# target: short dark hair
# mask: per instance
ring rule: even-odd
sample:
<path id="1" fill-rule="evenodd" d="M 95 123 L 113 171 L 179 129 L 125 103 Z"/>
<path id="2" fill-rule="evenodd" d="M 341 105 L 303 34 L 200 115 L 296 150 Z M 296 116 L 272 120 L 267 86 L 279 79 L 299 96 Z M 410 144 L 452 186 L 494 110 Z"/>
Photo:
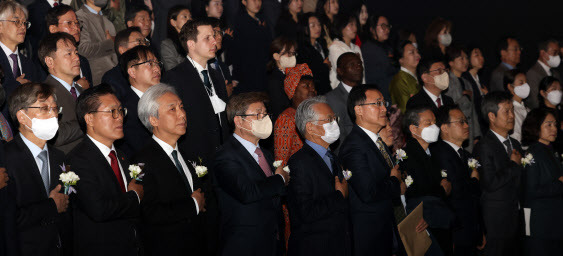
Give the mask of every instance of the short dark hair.
<path id="1" fill-rule="evenodd" d="M 48 69 L 48 68 L 45 62 L 45 57 L 50 56 L 51 58 L 57 50 L 57 43 L 61 40 L 68 43 L 69 42 L 76 47 L 76 42 L 73 36 L 67 33 L 61 32 L 55 32 L 57 33 L 47 34 L 41 41 L 38 50 L 38 56 L 41 63 L 44 67 Z"/>
<path id="2" fill-rule="evenodd" d="M 45 100 L 51 96 L 53 96 L 56 102 L 57 99 L 53 87 L 49 85 L 42 83 L 27 83 L 16 87 L 16 88 L 10 95 L 7 102 L 10 116 L 17 126 L 19 127 L 19 122 L 17 119 L 17 113 L 18 111 L 30 106 L 38 100 Z"/>
<path id="3" fill-rule="evenodd" d="M 490 92 L 486 95 L 484 96 L 481 107 L 482 114 L 484 119 L 488 122 L 489 122 L 488 113 L 492 113 L 496 115 L 497 115 L 499 108 L 499 104 L 503 103 L 504 102 L 512 102 L 512 97 L 509 92 L 499 91 L 493 91 L 495 92 Z"/>
<path id="4" fill-rule="evenodd" d="M 125 52 L 119 57 L 119 63 L 121 70 L 126 78 L 127 77 L 129 76 L 127 70 L 132 66 L 130 65 L 136 64 L 142 61 L 146 61 L 148 58 L 149 53 L 155 54 L 152 52 L 150 47 L 142 45 L 138 45 L 140 46 L 136 46 Z"/>
<path id="5" fill-rule="evenodd" d="M 423 80 L 422 79 L 422 75 L 429 72 L 433 64 L 434 65 L 436 63 L 441 63 L 445 65 L 445 64 L 442 59 L 436 58 L 423 58 L 419 63 L 419 64 L 417 67 L 417 76 L 420 82 L 420 83 L 424 84 Z"/>
<path id="6" fill-rule="evenodd" d="M 466 48 L 467 50 L 467 52 L 469 61 L 468 70 L 470 70 L 474 68 L 471 63 L 471 55 L 474 50 L 478 50 L 482 52 L 480 53 L 483 54 L 482 48 L 479 46 L 475 44 L 471 44 Z"/>
<path id="7" fill-rule="evenodd" d="M 198 27 L 203 26 L 207 26 L 207 25 L 211 26 L 211 23 L 206 20 L 202 19 L 192 19 L 194 20 L 187 21 L 183 26 L 179 34 L 180 44 L 181 42 L 182 46 L 186 52 L 187 54 L 189 51 L 187 44 L 187 41 L 190 40 L 197 42 L 197 37 L 199 33 L 198 28 Z"/>
<path id="8" fill-rule="evenodd" d="M 506 51 L 508 48 L 508 41 L 511 39 L 517 41 L 516 37 L 509 35 L 508 36 L 504 36 L 498 41 L 497 46 L 497 52 L 499 55 L 500 57 L 500 53 L 503 49 L 504 50 Z"/>
<path id="9" fill-rule="evenodd" d="M 133 21 L 139 12 L 144 11 L 148 12 L 149 16 L 152 15 L 152 12 L 149 7 L 144 4 L 142 4 L 136 3 L 138 4 L 133 4 L 127 7 L 124 16 L 124 20 L 126 24 L 129 21 Z"/>
<path id="10" fill-rule="evenodd" d="M 457 44 L 453 44 L 446 48 L 446 59 L 448 62 L 453 61 L 457 58 L 461 56 L 463 52 L 467 53 L 462 45 Z"/>
<path id="11" fill-rule="evenodd" d="M 412 135 L 410 131 L 410 125 L 414 125 L 418 127 L 420 123 L 420 118 L 419 114 L 429 110 L 432 111 L 432 107 L 428 106 L 419 105 L 406 110 L 405 115 L 404 115 L 402 120 L 403 122 L 402 126 L 403 130 L 403 133 L 408 136 L 412 136 Z"/>
<path id="12" fill-rule="evenodd" d="M 347 101 L 347 111 L 349 116 L 352 121 L 353 122 L 357 121 L 356 120 L 355 106 L 365 103 L 367 97 L 365 93 L 369 90 L 374 90 L 379 92 L 378 88 L 374 85 L 359 85 L 352 88 L 352 89 L 349 93 Z"/>
<path id="13" fill-rule="evenodd" d="M 508 92 L 509 92 L 508 88 L 508 84 L 513 84 L 515 79 L 518 74 L 525 74 L 524 72 L 518 69 L 513 69 L 511 70 L 506 70 L 503 75 L 503 86 L 505 91 Z"/>
<path id="14" fill-rule="evenodd" d="M 541 131 L 541 126 L 544 121 L 549 114 L 553 115 L 556 120 L 556 123 L 559 124 L 556 111 L 548 108 L 536 108 L 529 112 L 523 122 L 522 127 L 522 143 L 524 146 L 528 146 L 539 140 Z"/>
<path id="15" fill-rule="evenodd" d="M 539 92 L 543 90 L 543 91 L 547 91 L 551 85 L 555 82 L 560 82 L 560 80 L 552 76 L 546 76 L 540 81 L 538 91 L 538 99 L 540 103 L 540 106 L 544 106 L 544 100 L 542 96 Z"/>
<path id="16" fill-rule="evenodd" d="M 357 53 L 353 52 L 345 52 L 338 57 L 336 65 L 337 65 L 337 68 L 344 68 L 344 59 L 348 57 L 355 57 L 360 58 Z"/>
<path id="17" fill-rule="evenodd" d="M 141 34 L 142 34 L 140 28 L 138 27 L 130 27 L 123 30 L 119 31 L 116 35 L 114 42 L 114 49 L 118 58 L 121 54 L 119 52 L 119 47 L 125 44 L 127 44 L 130 36 L 133 32 L 137 32 Z"/>
<path id="18" fill-rule="evenodd" d="M 337 15 L 334 19 L 334 23 L 332 27 L 332 32 L 331 32 L 334 36 L 336 38 L 342 41 L 343 41 L 343 36 L 342 31 L 346 26 L 352 22 L 356 21 L 356 26 L 359 26 L 359 22 L 358 22 L 356 17 L 352 15 L 344 13 L 342 13 Z"/>
<path id="19" fill-rule="evenodd" d="M 405 50 L 404 48 L 409 44 L 413 45 L 411 44 L 413 43 L 409 40 L 406 40 L 399 42 L 395 50 L 396 54 L 394 55 L 397 62 L 399 62 L 400 59 L 403 58 Z"/>
<path id="20" fill-rule="evenodd" d="M 59 4 L 59 5 L 49 9 L 45 17 L 47 31 L 49 31 L 49 27 L 52 25 L 58 26 L 59 24 L 59 18 L 64 15 L 70 11 L 75 11 L 69 5 L 63 4 Z"/>
<path id="21" fill-rule="evenodd" d="M 233 128 L 235 126 L 234 122 L 234 118 L 239 115 L 244 115 L 248 109 L 251 104 L 259 102 L 263 102 L 264 103 L 268 101 L 268 97 L 265 93 L 261 92 L 250 92 L 238 94 L 232 97 L 229 101 L 226 108 L 228 121 Z"/>
<path id="22" fill-rule="evenodd" d="M 544 40 L 539 42 L 538 45 L 538 52 L 542 50 L 546 51 L 547 53 L 548 49 L 548 46 L 550 43 L 554 43 L 558 44 L 560 43 L 556 40 L 551 38 L 550 39 Z"/>
<path id="23" fill-rule="evenodd" d="M 103 83 L 99 85 L 91 87 L 81 93 L 77 100 L 76 105 L 76 111 L 77 119 L 79 123 L 82 130 L 86 133 L 86 128 L 85 115 L 94 111 L 97 111 L 101 104 L 99 97 L 110 94 L 115 94 L 114 91 L 110 85 Z"/>
<path id="24" fill-rule="evenodd" d="M 297 49 L 297 42 L 294 40 L 284 36 L 280 36 L 276 38 L 270 43 L 269 52 L 269 61 L 267 64 L 267 69 L 268 71 L 272 71 L 273 69 L 277 68 L 276 63 L 276 62 L 273 58 L 273 54 L 276 53 L 282 54 L 283 49 L 284 50 L 288 51 L 293 47 L 296 51 Z"/>
<path id="25" fill-rule="evenodd" d="M 458 110 L 461 111 L 461 110 L 457 104 L 448 104 L 450 105 L 445 105 L 440 107 L 436 113 L 436 125 L 440 128 L 443 124 L 447 124 L 451 121 L 450 112 L 454 110 Z"/>

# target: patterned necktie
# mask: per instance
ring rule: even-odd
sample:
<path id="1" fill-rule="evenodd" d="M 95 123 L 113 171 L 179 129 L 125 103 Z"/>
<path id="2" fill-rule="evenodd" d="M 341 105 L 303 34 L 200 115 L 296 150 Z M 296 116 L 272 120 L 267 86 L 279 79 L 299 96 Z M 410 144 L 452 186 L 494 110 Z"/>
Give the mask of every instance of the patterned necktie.
<path id="1" fill-rule="evenodd" d="M 376 144 L 380 152 L 383 156 L 387 163 L 392 169 L 393 167 L 393 161 L 392 161 L 390 156 L 385 148 L 382 141 L 380 137 L 376 140 Z"/>
<path id="2" fill-rule="evenodd" d="M 441 98 L 437 98 L 436 101 L 438 107 L 439 109 L 442 105 Z"/>
<path id="3" fill-rule="evenodd" d="M 191 187 L 185 173 L 183 168 L 178 158 L 178 152 L 175 150 L 173 150 L 172 153 L 171 153 L 175 163 L 175 165 L 179 172 L 182 179 L 187 187 L 191 189 Z"/>
<path id="4" fill-rule="evenodd" d="M 512 149 L 512 144 L 510 143 L 510 139 L 508 139 L 503 142 L 506 147 L 507 153 L 509 157 L 511 156 L 513 148 Z"/>
<path id="5" fill-rule="evenodd" d="M 272 174 L 272 173 L 271 169 L 264 156 L 262 151 L 258 146 L 255 151 L 255 152 L 258 156 L 258 160 L 259 165 L 266 176 L 266 177 L 270 177 Z"/>
<path id="6" fill-rule="evenodd" d="M 75 101 L 76 101 L 77 97 L 76 87 L 75 89 L 74 85 L 72 85 L 70 91 L 71 94 Z"/>
<path id="7" fill-rule="evenodd" d="M 18 55 L 14 53 L 10 54 L 10 56 L 11 60 L 12 58 L 13 66 L 12 70 L 14 78 L 16 79 L 20 76 L 21 76 L 20 70 L 19 68 Z"/>
<path id="8" fill-rule="evenodd" d="M 209 96 L 212 96 L 212 87 L 209 78 L 208 74 L 208 70 L 202 70 L 201 73 L 203 76 L 204 81 L 203 82 L 207 92 Z"/>
<path id="9" fill-rule="evenodd" d="M 332 174 L 334 174 L 335 168 L 336 170 L 336 165 L 334 156 L 330 150 L 328 150 L 325 155 L 329 158 L 330 162 L 330 164 L 329 168 Z"/>
<path id="10" fill-rule="evenodd" d="M 116 152 L 113 150 L 112 150 L 109 155 L 109 156 L 111 160 L 111 167 L 115 175 L 120 187 L 122 192 L 125 193 L 125 186 L 120 170 L 118 161 L 116 156 Z"/>
<path id="11" fill-rule="evenodd" d="M 50 184 L 49 179 L 49 175 L 47 155 L 47 151 L 43 150 L 43 152 L 42 150 L 38 156 L 38 157 L 42 162 L 42 167 L 40 172 L 44 186 L 47 196 L 49 195 L 49 190 Z"/>
<path id="12" fill-rule="evenodd" d="M 2 139 L 8 142 L 12 140 L 13 138 L 13 133 L 11 128 L 7 120 L 1 112 L 0 115 L 0 131 L 2 134 Z"/>

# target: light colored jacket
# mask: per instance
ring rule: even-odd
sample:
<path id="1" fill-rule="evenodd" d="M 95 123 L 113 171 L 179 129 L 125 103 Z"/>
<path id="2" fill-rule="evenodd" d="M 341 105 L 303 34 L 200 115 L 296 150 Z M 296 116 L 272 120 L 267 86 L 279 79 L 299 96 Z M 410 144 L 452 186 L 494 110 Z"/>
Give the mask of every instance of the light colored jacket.
<path id="1" fill-rule="evenodd" d="M 472 153 L 474 139 L 481 136 L 480 124 L 479 123 L 478 118 L 473 99 L 463 94 L 464 89 L 473 92 L 470 82 L 464 78 L 460 78 L 464 81 L 465 86 L 460 82 L 458 77 L 455 76 L 453 72 L 449 72 L 449 88 L 443 93 L 453 99 L 454 103 L 458 105 L 461 110 L 466 117 L 469 123 L 469 141 L 468 146 L 464 148 Z"/>
<path id="2" fill-rule="evenodd" d="M 160 49 L 161 49 L 161 58 L 163 62 L 165 70 L 167 71 L 172 69 L 182 62 L 186 59 L 186 56 L 181 56 L 176 49 L 172 40 L 168 38 L 163 41 L 162 41 Z"/>
<path id="3" fill-rule="evenodd" d="M 335 39 L 329 48 L 329 60 L 331 63 L 332 67 L 330 71 L 330 82 L 333 89 L 337 87 L 340 82 L 337 77 L 336 69 L 337 67 L 337 61 L 340 56 L 344 53 L 348 52 L 352 52 L 357 53 L 362 61 L 363 66 L 363 59 L 361 50 L 358 46 L 351 42 L 351 46 L 346 45 L 344 42 L 338 39 Z M 365 74 L 363 77 L 362 83 L 365 84 Z"/>

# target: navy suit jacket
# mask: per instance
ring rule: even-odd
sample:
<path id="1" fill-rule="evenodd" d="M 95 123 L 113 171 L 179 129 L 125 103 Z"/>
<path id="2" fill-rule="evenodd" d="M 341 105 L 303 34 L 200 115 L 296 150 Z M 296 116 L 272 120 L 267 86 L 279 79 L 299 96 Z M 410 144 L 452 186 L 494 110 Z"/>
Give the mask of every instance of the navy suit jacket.
<path id="1" fill-rule="evenodd" d="M 82 74 L 88 81 L 91 87 L 95 86 L 92 81 L 92 74 L 90 65 L 88 59 L 81 55 L 79 55 L 80 63 L 80 69 L 81 67 Z"/>
<path id="2" fill-rule="evenodd" d="M 122 105 L 127 108 L 128 115 L 125 118 L 123 126 L 124 128 L 124 137 L 116 142 L 116 146 L 123 151 L 126 156 L 130 158 L 142 148 L 144 147 L 151 138 L 152 135 L 147 128 L 143 125 L 138 116 L 138 103 L 140 99 L 136 93 L 129 87 L 127 93 L 122 101 Z"/>
<path id="3" fill-rule="evenodd" d="M 2 208 L 0 208 L 0 255 L 12 256 L 19 255 L 19 251 L 17 239 L 16 232 L 17 234 L 16 221 L 16 207 L 15 198 L 13 195 L 13 190 L 11 193 L 9 192 L 13 186 L 11 181 L 8 181 L 8 186 L 0 189 L 0 205 L 2 205 Z M 4 146 L 0 144 L 0 167 L 4 167 L 6 166 L 4 150 Z"/>
<path id="4" fill-rule="evenodd" d="M 435 115 L 437 114 L 438 108 L 435 103 L 430 97 L 424 90 L 425 89 L 421 89 L 418 93 L 411 97 L 407 102 L 406 109 L 410 109 L 414 107 L 419 107 L 423 106 L 427 107 L 431 107 Z M 453 105 L 454 103 L 453 99 L 442 92 L 441 94 L 442 102 L 442 106 L 447 105 Z"/>
<path id="5" fill-rule="evenodd" d="M 123 73 L 119 64 L 114 67 L 106 72 L 103 76 L 101 81 L 103 83 L 111 85 L 115 92 L 116 97 L 123 102 L 123 98 L 128 94 L 128 90 L 130 85 L 127 77 Z"/>
<path id="6" fill-rule="evenodd" d="M 52 8 L 47 0 L 36 0 L 27 7 L 29 15 L 28 16 L 28 20 L 33 25 L 28 29 L 26 40 L 31 44 L 32 52 L 31 58 L 38 58 L 38 51 L 39 45 L 41 41 L 49 32 L 46 23 L 45 18 L 48 11 Z"/>

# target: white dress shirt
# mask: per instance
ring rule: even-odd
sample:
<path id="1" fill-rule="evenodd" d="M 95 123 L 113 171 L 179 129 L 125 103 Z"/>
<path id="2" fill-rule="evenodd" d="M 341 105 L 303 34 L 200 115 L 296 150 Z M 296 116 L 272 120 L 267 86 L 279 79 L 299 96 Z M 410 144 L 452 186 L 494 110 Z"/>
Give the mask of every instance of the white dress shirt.
<path id="1" fill-rule="evenodd" d="M 425 86 L 423 86 L 423 89 L 426 93 L 431 99 L 436 107 L 438 107 L 437 101 L 435 100 L 440 99 L 442 107 L 444 105 L 443 98 L 442 100 L 441 94 L 438 96 L 434 95 L 434 94 L 427 90 Z"/>
<path id="2" fill-rule="evenodd" d="M 0 41 L 0 46 L 4 52 L 10 64 L 10 69 L 11 67 L 10 73 L 13 69 L 14 65 L 12 58 L 9 56 L 14 53 L 17 55 L 18 55 L 18 66 L 21 74 L 22 73 L 23 75 L 23 71 L 21 65 L 21 61 L 20 57 L 18 53 L 18 47 L 15 48 L 17 49 L 13 52 L 5 45 L 1 42 Z M 5 70 L 4 72 L 6 72 Z"/>
<path id="3" fill-rule="evenodd" d="M 136 95 L 140 98 L 144 95 L 144 92 L 143 92 L 139 90 L 133 86 L 131 86 L 131 88 Z"/>
<path id="4" fill-rule="evenodd" d="M 546 72 L 548 76 L 552 76 L 551 68 L 542 62 L 538 60 L 538 62 L 545 71 Z"/>
<path id="5" fill-rule="evenodd" d="M 61 4 L 60 1 L 51 0 L 47 0 L 47 1 L 51 7 L 54 7 L 54 3 L 57 2 L 59 3 L 57 4 Z"/>
<path id="6" fill-rule="evenodd" d="M 455 150 L 456 154 L 461 157 L 458 151 L 460 148 L 460 147 L 453 143 L 446 140 L 442 140 L 449 145 Z"/>
<path id="7" fill-rule="evenodd" d="M 484 95 L 482 89 L 483 88 L 480 82 L 479 76 L 477 75 L 473 76 L 475 75 L 470 74 L 473 79 L 476 83 L 477 87 L 479 88 L 479 92 L 482 97 Z"/>
<path id="8" fill-rule="evenodd" d="M 351 91 L 352 87 L 348 85 L 341 81 L 342 84 L 345 90 L 349 93 Z"/>
<path id="9" fill-rule="evenodd" d="M 47 153 L 47 163 L 49 175 L 49 181 L 51 180 L 50 171 L 49 159 L 48 154 L 48 149 L 47 144 L 45 144 L 43 149 L 42 149 L 32 142 L 30 141 L 24 136 L 20 133 L 20 137 L 21 137 L 24 143 L 31 152 L 34 158 L 39 171 L 40 173 L 41 171 L 44 163 L 43 162 L 38 156 L 42 151 L 46 151 Z"/>
<path id="10" fill-rule="evenodd" d="M 506 138 L 503 137 L 497 133 L 492 130 L 491 130 L 493 133 L 499 140 L 502 144 L 505 149 L 506 152 L 508 148 L 507 147 L 504 143 L 504 141 L 508 140 L 508 137 Z M 511 141 L 509 139 L 509 142 L 511 145 L 514 150 L 514 146 L 513 146 Z"/>
<path id="11" fill-rule="evenodd" d="M 184 173 L 187 178 L 192 191 L 194 191 L 193 182 L 193 178 L 191 173 L 185 161 L 179 152 L 177 144 L 173 147 L 167 143 L 163 141 L 154 135 L 152 137 L 160 146 L 165 152 L 175 166 L 175 162 L 172 153 L 175 149 L 177 152 L 178 160 L 184 171 Z M 192 197 L 195 203 L 196 207 L 196 213 L 199 214 L 199 206 L 196 199 Z"/>
<path id="12" fill-rule="evenodd" d="M 192 64 L 195 67 L 202 82 L 203 84 L 204 80 L 204 77 L 202 73 L 203 69 L 204 70 L 208 71 L 208 79 L 211 85 L 211 90 L 208 94 L 210 102 L 211 102 L 215 112 L 219 117 L 219 121 L 222 126 L 221 122 L 220 113 L 224 112 L 225 110 L 224 108 L 220 109 L 216 109 L 217 107 L 213 102 L 217 100 L 223 101 L 218 98 L 213 82 L 211 78 L 211 73 L 209 72 L 208 65 L 204 67 L 202 66 L 198 63 L 194 61 L 191 57 L 187 56 L 187 58 Z M 205 86 L 205 90 L 207 91 L 208 90 Z"/>
<path id="13" fill-rule="evenodd" d="M 515 119 L 515 123 L 514 127 L 513 132 L 510 136 L 520 142 L 521 142 L 522 134 L 521 129 L 522 131 L 522 126 L 523 122 L 527 115 L 528 111 L 528 110 L 525 106 L 523 101 L 520 103 L 516 101 L 513 101 Z"/>
<path id="14" fill-rule="evenodd" d="M 359 126 L 370 138 L 375 144 L 378 148 L 379 148 L 378 143 L 377 145 L 377 141 L 379 137 L 379 135 L 361 126 Z M 380 149 L 380 150 L 384 150 L 382 149 Z"/>

